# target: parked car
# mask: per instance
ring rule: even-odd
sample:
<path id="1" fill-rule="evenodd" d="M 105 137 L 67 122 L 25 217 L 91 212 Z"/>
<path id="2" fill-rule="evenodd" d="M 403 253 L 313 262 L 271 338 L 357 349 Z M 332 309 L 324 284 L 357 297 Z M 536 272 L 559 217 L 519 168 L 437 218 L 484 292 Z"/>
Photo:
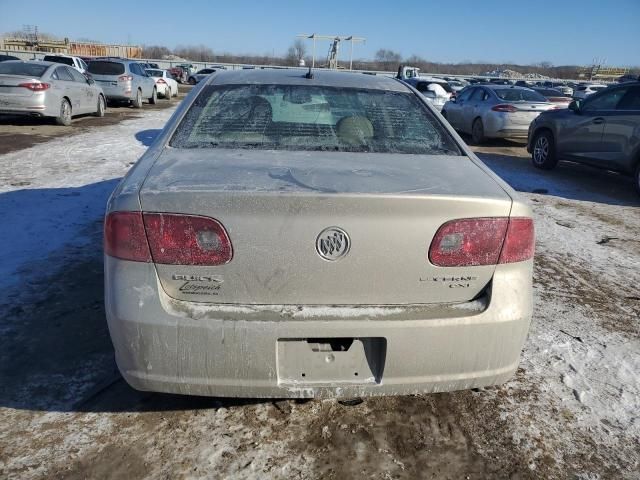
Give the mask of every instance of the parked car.
<path id="1" fill-rule="evenodd" d="M 187 70 L 177 66 L 176 67 L 172 67 L 168 69 L 168 71 L 175 80 L 179 83 L 187 83 L 188 78 L 189 74 Z"/>
<path id="2" fill-rule="evenodd" d="M 555 105 L 560 108 L 567 108 L 572 100 L 571 96 L 564 95 L 560 90 L 549 88 L 545 88 L 535 87 L 531 89 L 544 96 L 547 100 Z"/>
<path id="3" fill-rule="evenodd" d="M 260 70 L 228 71 L 206 78 L 191 100 L 170 119 L 156 141 L 116 189 L 109 200 L 105 222 L 105 309 L 118 367 L 127 382 L 136 389 L 198 395 L 253 397 L 345 397 L 457 390 L 502 383 L 516 370 L 532 313 L 533 221 L 528 204 L 485 166 L 421 96 L 404 84 L 388 77 L 319 70 L 309 79 L 304 71 Z"/>
<path id="4" fill-rule="evenodd" d="M 178 95 L 178 83 L 167 70 L 155 69 L 146 69 L 146 72 L 155 79 L 158 95 L 170 100 L 173 97 Z"/>
<path id="5" fill-rule="evenodd" d="M 156 104 L 157 92 L 155 79 L 149 76 L 139 63 L 134 60 L 115 58 L 95 60 L 88 65 L 88 71 L 92 77 L 104 90 L 107 100 L 117 102 L 130 102 L 136 108 L 142 108 L 143 99 L 148 99 L 149 104 Z"/>
<path id="6" fill-rule="evenodd" d="M 14 56 L 8 55 L 0 55 L 0 62 L 11 60 L 20 60 L 20 58 Z"/>
<path id="7" fill-rule="evenodd" d="M 573 97 L 574 89 L 571 87 L 567 85 L 561 85 L 554 88 L 559 91 L 564 95 L 571 97 Z"/>
<path id="8" fill-rule="evenodd" d="M 81 73 L 86 73 L 87 69 L 87 65 L 82 58 L 75 56 L 64 55 L 60 54 L 54 55 L 45 55 L 43 59 L 45 61 L 63 64 L 73 67 Z"/>
<path id="9" fill-rule="evenodd" d="M 92 79 L 88 79 L 74 68 L 57 63 L 40 61 L 6 61 L 0 63 L 0 114 L 24 115 L 55 118 L 56 122 L 61 125 L 70 125 L 73 116 L 84 114 L 93 114 L 100 117 L 104 116 L 106 105 L 105 97 L 102 90 Z"/>
<path id="10" fill-rule="evenodd" d="M 451 80 L 447 80 L 447 82 L 452 91 L 451 94 L 455 96 L 458 92 L 462 90 L 469 85 L 469 82 L 463 80 L 453 79 Z"/>
<path id="11" fill-rule="evenodd" d="M 583 101 L 579 100 L 572 102 L 567 110 L 549 111 L 539 116 L 531 125 L 529 131 L 528 151 L 531 152 L 533 165 L 538 168 L 548 170 L 554 168 L 560 159 L 564 159 L 610 170 L 634 175 L 636 188 L 640 194 L 640 120 L 640 82 L 633 82 L 610 87 L 592 95 Z"/>
<path id="12" fill-rule="evenodd" d="M 526 138 L 529 125 L 534 118 L 544 111 L 556 107 L 544 97 L 531 89 L 521 87 L 487 84 L 468 87 L 458 94 L 456 98 L 446 103 L 443 109 L 442 113 L 453 127 L 461 132 L 471 134 L 473 142 L 477 144 L 481 143 L 488 138 Z"/>
<path id="13" fill-rule="evenodd" d="M 446 81 L 422 80 L 427 77 L 420 77 L 420 80 L 415 82 L 415 87 L 425 98 L 429 102 L 439 111 L 441 111 L 444 105 L 453 95 L 453 90 Z"/>
<path id="14" fill-rule="evenodd" d="M 596 84 L 583 84 L 578 86 L 575 90 L 574 88 L 573 97 L 575 99 L 584 99 L 590 95 L 599 91 L 606 89 L 607 87 L 606 85 Z"/>
<path id="15" fill-rule="evenodd" d="M 177 65 L 187 71 L 188 74 L 191 74 L 196 72 L 197 71 L 197 67 L 194 65 L 189 63 L 186 63 Z"/>
<path id="16" fill-rule="evenodd" d="M 192 85 L 194 85 L 198 83 L 209 75 L 218 71 L 217 69 L 213 68 L 204 68 L 195 73 L 189 75 L 188 79 L 188 83 Z"/>
<path id="17" fill-rule="evenodd" d="M 515 82 L 515 86 L 518 86 L 528 88 L 536 87 L 535 82 L 528 80 L 519 80 Z"/>

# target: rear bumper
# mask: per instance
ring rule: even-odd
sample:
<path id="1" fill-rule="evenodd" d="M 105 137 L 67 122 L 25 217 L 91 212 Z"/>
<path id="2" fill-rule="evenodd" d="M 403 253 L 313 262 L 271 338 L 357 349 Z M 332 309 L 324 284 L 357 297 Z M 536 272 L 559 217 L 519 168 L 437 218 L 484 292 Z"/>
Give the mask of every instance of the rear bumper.
<path id="1" fill-rule="evenodd" d="M 0 114 L 22 115 L 45 116 L 55 116 L 59 114 L 59 105 L 54 109 L 50 108 L 48 104 L 50 99 L 42 92 L 27 96 L 18 96 L 0 95 Z"/>
<path id="2" fill-rule="evenodd" d="M 195 395 L 286 398 L 371 396 L 449 391 L 498 384 L 507 380 L 517 368 L 521 350 L 528 331 L 532 309 L 531 262 L 498 266 L 486 300 L 454 307 L 422 306 L 381 308 L 372 313 L 371 309 L 318 309 L 308 315 L 291 308 L 248 306 L 218 307 L 172 300 L 160 289 L 153 265 L 105 258 L 105 301 L 107 318 L 119 369 L 128 383 L 136 389 Z M 305 359 L 283 358 L 282 341 L 309 338 L 347 338 L 380 340 L 385 345 L 378 360 L 378 375 L 358 382 L 342 377 L 337 381 L 310 381 L 302 375 L 296 379 L 290 375 Z"/>
<path id="3" fill-rule="evenodd" d="M 102 89 L 105 96 L 108 100 L 131 100 L 135 99 L 135 91 L 132 87 L 126 86 L 114 86 L 103 83 L 99 84 Z"/>
<path id="4" fill-rule="evenodd" d="M 526 138 L 528 133 L 529 125 L 537 116 L 532 116 L 530 121 L 520 121 L 516 122 L 510 118 L 510 114 L 501 112 L 494 112 L 483 119 L 483 123 L 486 137 L 493 138 Z"/>

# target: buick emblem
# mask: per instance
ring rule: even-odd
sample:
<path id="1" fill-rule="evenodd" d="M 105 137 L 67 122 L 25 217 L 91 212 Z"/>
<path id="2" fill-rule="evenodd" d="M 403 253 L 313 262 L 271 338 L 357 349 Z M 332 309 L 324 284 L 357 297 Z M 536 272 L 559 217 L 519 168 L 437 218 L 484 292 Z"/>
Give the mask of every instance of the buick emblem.
<path id="1" fill-rule="evenodd" d="M 337 227 L 329 227 L 321 232 L 316 239 L 316 249 L 319 255 L 323 258 L 330 261 L 334 261 L 344 256 L 349 252 L 350 246 L 350 239 L 345 231 Z"/>

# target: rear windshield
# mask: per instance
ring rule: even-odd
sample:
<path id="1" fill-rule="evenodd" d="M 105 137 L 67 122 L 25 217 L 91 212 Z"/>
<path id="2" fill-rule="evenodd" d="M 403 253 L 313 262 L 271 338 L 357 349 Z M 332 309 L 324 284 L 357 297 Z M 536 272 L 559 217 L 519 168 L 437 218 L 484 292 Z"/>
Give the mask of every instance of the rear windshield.
<path id="1" fill-rule="evenodd" d="M 0 63 L 0 74 L 34 77 L 40 78 L 48 68 L 48 65 L 42 65 L 30 63 L 14 62 L 10 61 Z"/>
<path id="2" fill-rule="evenodd" d="M 163 77 L 163 71 L 161 70 L 150 69 L 146 69 L 147 74 L 148 74 L 153 77 Z"/>
<path id="3" fill-rule="evenodd" d="M 100 61 L 93 61 L 89 63 L 88 68 L 89 73 L 97 75 L 120 75 L 125 73 L 125 68 L 124 64 L 118 62 Z"/>
<path id="4" fill-rule="evenodd" d="M 48 61 L 52 62 L 59 63 L 71 66 L 75 66 L 72 58 L 57 56 L 50 56 L 48 55 L 44 57 L 44 61 Z"/>
<path id="5" fill-rule="evenodd" d="M 292 85 L 211 85 L 204 88 L 179 125 L 171 141 L 171 146 L 181 148 L 249 148 L 283 150 L 302 150 L 461 155 L 457 145 L 438 121 L 414 94 L 408 93 L 358 89 Z"/>
<path id="6" fill-rule="evenodd" d="M 509 102 L 546 102 L 546 98 L 540 94 L 534 91 L 522 88 L 514 88 L 512 89 L 496 89 L 495 92 L 498 97 L 503 100 Z"/>

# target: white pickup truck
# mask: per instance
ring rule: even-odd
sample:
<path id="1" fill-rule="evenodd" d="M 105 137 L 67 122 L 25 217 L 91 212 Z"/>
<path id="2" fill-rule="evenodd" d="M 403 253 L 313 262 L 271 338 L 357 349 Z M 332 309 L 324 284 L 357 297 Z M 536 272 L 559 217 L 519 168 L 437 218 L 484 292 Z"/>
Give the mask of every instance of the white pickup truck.
<path id="1" fill-rule="evenodd" d="M 400 66 L 398 70 L 397 78 L 410 85 L 420 92 L 437 110 L 441 111 L 445 103 L 450 100 L 453 90 L 445 79 L 431 76 L 420 76 L 420 68 L 408 66 Z"/>

